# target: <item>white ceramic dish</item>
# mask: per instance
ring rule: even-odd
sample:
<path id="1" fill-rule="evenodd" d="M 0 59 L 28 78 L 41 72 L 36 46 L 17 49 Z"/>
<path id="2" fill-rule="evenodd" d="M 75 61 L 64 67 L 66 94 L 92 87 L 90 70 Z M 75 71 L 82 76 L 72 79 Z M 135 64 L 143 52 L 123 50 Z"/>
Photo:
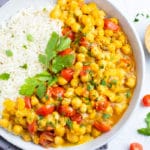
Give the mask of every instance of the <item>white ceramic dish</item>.
<path id="1" fill-rule="evenodd" d="M 135 59 L 136 63 L 137 75 L 137 85 L 131 102 L 127 110 L 124 114 L 121 120 L 115 125 L 111 131 L 101 136 L 96 139 L 84 144 L 72 147 L 57 148 L 59 149 L 57 150 L 78 150 L 76 149 L 85 150 L 93 150 L 105 144 L 114 137 L 119 130 L 123 127 L 133 112 L 133 111 L 138 103 L 144 79 L 144 75 L 145 69 L 144 71 L 145 65 L 145 59 L 142 46 L 140 41 L 133 27 L 132 26 L 124 16 L 121 11 L 112 4 L 111 1 L 107 0 L 87 0 L 87 2 L 93 1 L 99 5 L 108 15 L 113 16 L 118 18 L 122 27 L 123 27 L 124 31 L 127 35 L 134 52 Z M 0 24 L 4 21 L 6 21 L 12 16 L 17 13 L 17 11 L 21 10 L 23 8 L 31 7 L 31 6 L 35 8 L 43 7 L 47 7 L 47 6 L 51 1 L 51 4 L 53 0 L 43 0 L 39 1 L 33 0 L 35 1 L 27 0 L 11 0 L 1 8 L 0 9 Z M 0 129 L 0 135 L 4 137 L 6 140 L 19 147 L 23 149 L 34 150 L 43 150 L 43 148 L 39 146 L 33 144 L 29 142 L 24 142 L 22 139 L 11 134 L 2 129 Z M 0 109 L 2 108 L 0 105 Z M 49 148 L 52 149 L 54 148 Z"/>

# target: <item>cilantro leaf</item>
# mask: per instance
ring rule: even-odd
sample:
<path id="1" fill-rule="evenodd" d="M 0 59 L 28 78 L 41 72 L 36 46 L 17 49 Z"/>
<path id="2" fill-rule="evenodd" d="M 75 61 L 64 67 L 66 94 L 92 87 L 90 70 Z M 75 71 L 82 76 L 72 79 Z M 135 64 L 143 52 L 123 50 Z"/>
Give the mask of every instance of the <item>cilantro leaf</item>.
<path id="1" fill-rule="evenodd" d="M 73 126 L 73 124 L 71 120 L 70 119 L 69 117 L 66 122 L 66 125 L 71 129 Z"/>
<path id="2" fill-rule="evenodd" d="M 47 72 L 46 71 L 39 74 L 36 75 L 35 78 L 41 81 L 49 81 L 51 79 L 51 75 Z"/>
<path id="3" fill-rule="evenodd" d="M 55 84 L 58 80 L 59 79 L 55 76 L 53 77 L 51 77 L 48 82 L 48 85 L 51 86 Z"/>
<path id="4" fill-rule="evenodd" d="M 109 114 L 108 114 L 104 113 L 102 116 L 103 119 L 108 119 L 112 116 Z"/>
<path id="5" fill-rule="evenodd" d="M 12 57 L 13 56 L 13 52 L 10 50 L 6 50 L 5 52 L 8 57 Z"/>
<path id="6" fill-rule="evenodd" d="M 33 77 L 32 78 L 28 78 L 25 80 L 25 84 L 24 84 L 20 87 L 19 94 L 27 96 L 31 96 L 34 92 L 37 85 L 39 84 L 37 80 Z"/>
<path id="7" fill-rule="evenodd" d="M 64 49 L 70 48 L 71 40 L 70 38 L 66 37 L 62 36 L 64 37 L 60 37 L 59 45 L 58 46 L 56 50 L 59 51 L 66 50 Z"/>
<path id="8" fill-rule="evenodd" d="M 29 65 L 25 64 L 21 66 L 19 67 L 26 70 L 28 67 L 28 66 Z"/>
<path id="9" fill-rule="evenodd" d="M 39 85 L 36 92 L 37 92 L 37 96 L 40 98 L 41 98 L 45 95 L 46 89 L 46 87 L 44 83 L 43 83 L 39 84 Z"/>
<path id="10" fill-rule="evenodd" d="M 87 90 L 90 91 L 94 89 L 94 85 L 90 84 L 87 84 Z"/>
<path id="11" fill-rule="evenodd" d="M 46 55 L 40 54 L 39 55 L 39 62 L 40 62 L 45 65 L 46 65 L 47 68 L 49 61 L 47 59 Z"/>
<path id="12" fill-rule="evenodd" d="M 150 136 L 150 111 L 146 116 L 145 121 L 147 125 L 147 127 L 145 128 L 141 128 L 136 131 L 139 133 L 145 135 Z"/>
<path id="13" fill-rule="evenodd" d="M 150 128 L 142 128 L 137 130 L 138 132 L 139 133 L 145 135 L 150 136 Z"/>
<path id="14" fill-rule="evenodd" d="M 100 83 L 101 85 L 106 86 L 107 85 L 105 80 L 103 78 Z"/>
<path id="15" fill-rule="evenodd" d="M 75 56 L 72 54 L 68 55 L 62 56 L 56 56 L 53 61 L 52 64 L 52 71 L 55 73 L 57 73 L 63 69 L 63 68 L 70 67 L 73 63 Z"/>
<path id="16" fill-rule="evenodd" d="M 33 42 L 34 40 L 33 36 L 31 34 L 27 34 L 27 36 L 26 37 L 29 42 Z"/>
<path id="17" fill-rule="evenodd" d="M 10 74 L 6 73 L 2 73 L 1 75 L 0 73 L 0 80 L 8 80 L 10 78 Z"/>

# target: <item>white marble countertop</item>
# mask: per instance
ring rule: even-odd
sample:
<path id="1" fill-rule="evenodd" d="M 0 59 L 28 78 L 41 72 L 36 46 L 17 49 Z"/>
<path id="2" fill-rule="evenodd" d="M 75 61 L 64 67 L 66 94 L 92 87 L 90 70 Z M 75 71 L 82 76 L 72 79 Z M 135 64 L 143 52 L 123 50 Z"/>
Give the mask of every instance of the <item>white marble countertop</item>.
<path id="1" fill-rule="evenodd" d="M 149 14 L 150 16 L 150 0 L 112 0 L 115 4 L 117 7 L 121 7 L 125 15 L 135 27 L 139 35 L 143 45 L 145 53 L 146 61 L 146 74 L 144 84 L 144 86 L 142 90 L 142 94 L 143 96 L 146 94 L 150 94 L 150 54 L 148 54 L 144 45 L 144 36 L 145 30 L 148 24 L 150 24 L 150 18 L 146 18 L 146 14 Z M 130 143 L 134 142 L 138 142 L 142 144 L 144 149 L 145 150 L 150 150 L 150 137 L 138 134 L 136 130 L 139 128 L 144 127 L 146 126 L 144 120 L 145 117 L 148 112 L 150 112 L 150 107 L 143 107 L 141 103 L 140 103 L 126 124 L 116 137 L 109 143 L 108 150 L 128 150 L 129 148 Z M 138 18 L 140 19 L 138 20 L 140 21 L 136 22 L 133 21 L 137 13 L 144 14 L 144 16 L 140 15 Z M 139 98 L 142 99 L 142 97 Z"/>

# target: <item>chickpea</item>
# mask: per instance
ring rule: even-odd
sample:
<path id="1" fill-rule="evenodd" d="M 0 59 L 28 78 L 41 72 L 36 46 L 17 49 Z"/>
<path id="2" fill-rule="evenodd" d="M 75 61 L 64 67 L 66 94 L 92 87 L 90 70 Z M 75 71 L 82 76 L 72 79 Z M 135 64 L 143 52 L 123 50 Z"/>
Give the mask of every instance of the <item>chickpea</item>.
<path id="1" fill-rule="evenodd" d="M 98 64 L 94 63 L 91 63 L 90 66 L 92 71 L 96 72 L 99 71 L 99 67 Z"/>
<path id="2" fill-rule="evenodd" d="M 54 9 L 51 11 L 50 16 L 52 18 L 58 19 L 61 15 L 61 11 L 59 5 L 56 5 Z"/>
<path id="3" fill-rule="evenodd" d="M 88 6 L 90 5 L 84 4 L 81 8 L 82 12 L 85 14 L 90 14 L 91 10 L 92 9 Z"/>
<path id="4" fill-rule="evenodd" d="M 27 142 L 31 141 L 31 138 L 29 133 L 23 132 L 22 134 L 22 138 Z"/>
<path id="5" fill-rule="evenodd" d="M 111 30 L 105 30 L 105 36 L 106 36 L 110 37 L 113 36 L 113 31 Z"/>
<path id="6" fill-rule="evenodd" d="M 69 98 L 73 96 L 74 94 L 74 88 L 68 88 L 64 95 L 64 96 Z"/>
<path id="7" fill-rule="evenodd" d="M 18 98 L 17 101 L 17 109 L 22 110 L 25 108 L 25 103 L 23 98 Z"/>
<path id="8" fill-rule="evenodd" d="M 83 94 L 84 90 L 82 87 L 77 87 L 75 90 L 75 94 L 78 94 L 76 95 L 81 96 Z"/>
<path id="9" fill-rule="evenodd" d="M 77 122 L 73 121 L 73 130 L 76 132 L 74 133 L 79 132 L 79 128 L 80 128 L 79 124 Z"/>
<path id="10" fill-rule="evenodd" d="M 20 135 L 23 130 L 22 126 L 18 125 L 14 125 L 13 129 L 13 133 L 16 135 Z"/>
<path id="11" fill-rule="evenodd" d="M 115 44 L 113 43 L 112 43 L 108 45 L 108 50 L 112 52 L 115 52 L 116 48 Z"/>
<path id="12" fill-rule="evenodd" d="M 116 48 L 119 49 L 122 47 L 122 42 L 118 40 L 115 40 L 114 43 Z"/>
<path id="13" fill-rule="evenodd" d="M 62 137 L 65 133 L 65 127 L 61 126 L 62 125 L 57 125 L 55 129 L 55 133 L 57 136 L 61 136 Z"/>
<path id="14" fill-rule="evenodd" d="M 77 61 L 80 62 L 84 62 L 85 60 L 85 55 L 81 53 L 77 54 Z"/>
<path id="15" fill-rule="evenodd" d="M 95 100 L 97 99 L 99 95 L 97 91 L 98 90 L 91 90 L 90 93 L 89 97 L 90 95 L 90 99 Z"/>
<path id="16" fill-rule="evenodd" d="M 97 137 L 102 134 L 101 133 L 101 132 L 94 128 L 92 128 L 92 135 L 93 137 Z"/>
<path id="17" fill-rule="evenodd" d="M 0 126 L 4 128 L 7 128 L 9 125 L 9 121 L 6 119 L 0 119 Z"/>
<path id="18" fill-rule="evenodd" d="M 69 105 L 71 103 L 71 99 L 69 98 L 64 98 L 62 101 L 62 105 Z"/>
<path id="19" fill-rule="evenodd" d="M 82 104 L 80 108 L 80 110 L 82 113 L 86 113 L 87 109 L 87 105 L 83 103 Z"/>
<path id="20" fill-rule="evenodd" d="M 81 62 L 76 62 L 75 66 L 75 70 L 81 70 L 83 67 L 83 63 Z"/>
<path id="21" fill-rule="evenodd" d="M 122 46 L 121 50 L 124 54 L 128 55 L 131 54 L 132 51 L 130 46 L 131 45 L 127 44 L 123 46 Z"/>
<path id="22" fill-rule="evenodd" d="M 71 143 L 77 143 L 79 141 L 79 137 L 76 135 L 69 132 L 67 134 L 67 140 Z"/>
<path id="23" fill-rule="evenodd" d="M 71 105 L 72 103 L 73 108 L 77 109 L 81 107 L 80 106 L 82 105 L 82 100 L 80 98 L 76 97 L 75 96 L 72 100 Z"/>
<path id="24" fill-rule="evenodd" d="M 66 23 L 69 27 L 70 26 L 76 22 L 75 18 L 73 16 L 69 16 L 71 17 L 67 18 Z"/>
<path id="25" fill-rule="evenodd" d="M 71 86 L 73 87 L 77 87 L 79 83 L 79 79 L 77 78 L 73 78 L 71 81 Z"/>
<path id="26" fill-rule="evenodd" d="M 81 126 L 78 131 L 80 134 L 80 135 L 84 135 L 86 132 L 86 127 L 85 126 Z"/>
<path id="27" fill-rule="evenodd" d="M 92 131 L 92 126 L 93 125 L 90 124 L 86 125 L 86 131 L 87 133 L 91 133 Z"/>
<path id="28" fill-rule="evenodd" d="M 32 96 L 31 99 L 31 105 L 34 106 L 38 104 L 39 102 L 39 101 L 36 96 Z"/>
<path id="29" fill-rule="evenodd" d="M 68 81 L 64 78 L 60 76 L 59 75 L 58 80 L 59 85 L 64 85 L 68 83 Z"/>
<path id="30" fill-rule="evenodd" d="M 82 11 L 78 8 L 76 10 L 75 8 L 74 14 L 78 17 L 82 15 Z"/>
<path id="31" fill-rule="evenodd" d="M 80 46 L 79 48 L 79 52 L 82 53 L 86 54 L 88 52 L 87 48 L 83 47 L 85 46 Z"/>
<path id="32" fill-rule="evenodd" d="M 57 145 L 62 145 L 64 142 L 63 138 L 60 136 L 56 136 L 54 139 L 54 143 Z"/>
<path id="33" fill-rule="evenodd" d="M 77 33 L 77 31 L 78 33 L 81 27 L 80 24 L 75 22 L 76 23 L 72 23 L 71 25 L 72 31 Z"/>
<path id="34" fill-rule="evenodd" d="M 91 78 L 89 74 L 85 74 L 87 75 L 84 75 L 80 77 L 82 82 L 86 82 L 90 81 Z"/>
<path id="35" fill-rule="evenodd" d="M 127 79 L 125 83 L 127 87 L 128 86 L 130 88 L 134 88 L 136 84 L 136 78 L 135 77 L 131 77 Z"/>

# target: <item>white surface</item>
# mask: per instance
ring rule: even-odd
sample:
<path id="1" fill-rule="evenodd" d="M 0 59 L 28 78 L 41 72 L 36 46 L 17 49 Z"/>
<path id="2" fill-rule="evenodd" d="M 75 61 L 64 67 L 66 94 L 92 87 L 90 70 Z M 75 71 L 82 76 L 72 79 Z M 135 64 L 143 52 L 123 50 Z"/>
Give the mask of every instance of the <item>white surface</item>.
<path id="1" fill-rule="evenodd" d="M 144 149 L 145 150 L 150 150 L 150 137 L 141 135 L 136 132 L 137 129 L 143 127 L 145 127 L 145 124 L 144 119 L 147 113 L 150 112 L 150 107 L 147 108 L 142 106 L 141 102 L 137 107 L 133 114 L 130 118 L 129 120 L 120 132 L 118 136 L 110 142 L 108 146 L 109 146 L 108 150 L 128 150 L 129 148 L 130 143 L 134 142 L 138 142 L 142 144 Z M 135 27 L 139 35 L 143 45 L 144 46 L 144 33 L 147 25 L 150 24 L 150 18 L 146 19 L 145 17 L 141 17 L 140 21 L 135 23 L 133 21 L 137 13 L 142 13 L 146 14 L 146 13 L 150 14 L 150 1 L 148 0 L 141 0 L 143 1 L 137 0 L 120 0 L 122 1 L 116 0 L 112 0 L 115 4 L 117 7 L 121 7 L 124 11 L 125 16 L 127 16 L 129 20 Z M 146 76 L 143 89 L 142 91 L 142 95 L 150 93 L 150 54 L 147 53 L 145 47 L 144 48 L 145 52 L 146 60 Z M 139 98 L 142 99 L 142 98 L 143 97 Z"/>
<path id="2" fill-rule="evenodd" d="M 145 115 L 149 110 L 150 112 L 150 108 L 145 108 L 139 105 L 134 113 L 126 124 L 126 125 L 119 134 L 119 135 L 112 140 L 109 144 L 109 149 L 107 150 L 128 150 L 129 145 L 131 142 L 138 141 L 143 144 L 144 148 L 144 150 L 149 150 L 150 148 L 150 139 L 149 137 L 145 137 L 138 134 L 137 135 L 136 129 L 144 126 L 144 119 Z M 130 22 L 133 22 L 134 17 L 138 11 L 139 12 L 147 11 L 149 10 L 145 8 L 147 7 L 148 8 L 150 1 L 148 3 L 148 0 L 143 0 L 141 4 L 140 0 L 137 3 L 137 0 L 121 0 L 123 1 L 115 0 L 111 0 L 118 6 L 120 6 L 125 10 L 124 13 L 129 18 Z M 133 23 L 138 31 L 139 34 L 141 39 L 143 40 L 143 38 L 145 27 L 149 20 L 150 23 L 150 19 L 143 19 L 143 21 L 138 23 Z M 150 76 L 150 72 L 148 69 L 149 66 L 150 68 L 150 57 L 149 59 L 147 55 L 147 67 L 146 71 L 147 71 L 146 75 L 147 77 L 145 81 L 145 85 L 143 91 L 142 90 L 143 95 L 146 93 L 150 93 L 150 88 L 148 89 L 150 81 L 150 78 L 148 82 L 148 77 Z M 17 142 L 27 148 L 32 150 L 32 148 L 33 148 L 31 144 L 26 145 L 25 142 L 24 142 L 18 138 L 17 137 Z M 12 143 L 16 143 L 16 139 L 14 139 L 14 136 L 10 135 L 8 138 L 8 140 L 14 142 Z M 10 9 L 8 14 L 12 13 L 13 15 L 15 12 L 11 10 Z M 4 14 L 7 18 L 7 14 L 5 12 Z M 21 7 L 16 5 L 16 8 Z M 32 2 L 28 0 L 27 3 L 28 5 L 28 2 Z M 137 8 L 138 6 L 139 10 L 135 8 Z M 14 1 L 18 1 L 20 0 L 16 0 Z M 26 0 L 22 0 L 22 2 L 24 1 Z M 37 2 L 34 3 L 38 3 L 38 0 Z M 147 53 L 144 54 L 148 55 Z M 3 16 L 2 13 L 1 16 Z M 10 0 L 13 1 L 15 0 Z M 23 7 L 25 6 L 20 6 Z M 88 149 L 90 148 L 85 148 Z"/>

